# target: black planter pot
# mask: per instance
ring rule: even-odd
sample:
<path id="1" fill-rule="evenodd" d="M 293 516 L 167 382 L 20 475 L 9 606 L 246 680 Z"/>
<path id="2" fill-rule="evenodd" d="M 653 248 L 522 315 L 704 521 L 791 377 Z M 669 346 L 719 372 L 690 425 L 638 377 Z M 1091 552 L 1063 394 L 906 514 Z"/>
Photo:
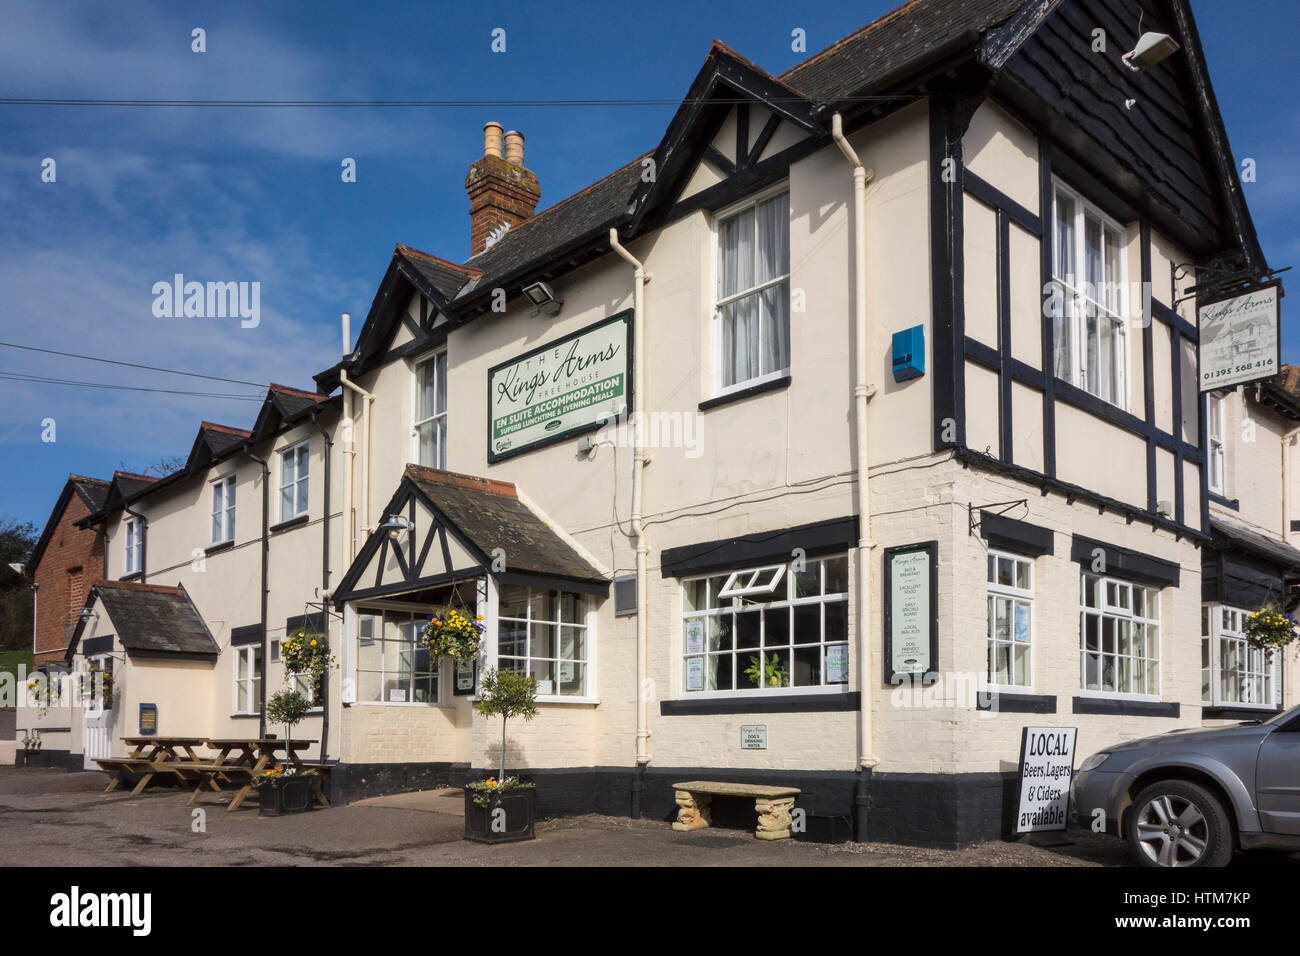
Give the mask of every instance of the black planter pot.
<path id="1" fill-rule="evenodd" d="M 310 811 L 313 807 L 312 777 L 299 776 L 280 779 L 261 785 L 258 789 L 260 816 L 279 816 Z"/>
<path id="2" fill-rule="evenodd" d="M 474 800 L 475 792 L 466 788 L 465 793 L 465 839 L 490 844 L 508 843 L 534 839 L 536 792 L 535 787 L 527 787 L 493 796 L 488 806 L 480 806 Z"/>

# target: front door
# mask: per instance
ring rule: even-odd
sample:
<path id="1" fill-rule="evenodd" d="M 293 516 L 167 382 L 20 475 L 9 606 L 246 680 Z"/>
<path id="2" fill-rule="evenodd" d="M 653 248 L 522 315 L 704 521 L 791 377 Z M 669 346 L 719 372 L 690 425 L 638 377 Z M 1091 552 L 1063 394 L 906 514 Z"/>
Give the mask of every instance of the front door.
<path id="1" fill-rule="evenodd" d="M 1293 719 L 1286 725 L 1277 729 L 1266 737 L 1260 750 L 1256 777 L 1257 801 L 1262 827 L 1267 832 L 1300 836 L 1300 719 Z"/>

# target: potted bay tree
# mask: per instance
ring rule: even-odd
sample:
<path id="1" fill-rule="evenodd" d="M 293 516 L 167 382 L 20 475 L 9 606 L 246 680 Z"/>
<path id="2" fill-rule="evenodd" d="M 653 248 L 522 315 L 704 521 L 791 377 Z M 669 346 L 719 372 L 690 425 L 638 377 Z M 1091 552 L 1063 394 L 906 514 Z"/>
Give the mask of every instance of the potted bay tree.
<path id="1" fill-rule="evenodd" d="M 475 709 L 484 717 L 501 716 L 502 732 L 498 775 L 468 784 L 465 789 L 465 839 L 492 844 L 534 839 L 536 799 L 535 785 L 505 773 L 506 731 L 509 718 L 517 717 L 530 722 L 537 714 L 536 697 L 537 681 L 527 674 L 500 670 L 493 668 L 483 676 Z"/>
<path id="2" fill-rule="evenodd" d="M 261 772 L 252 782 L 259 795 L 259 816 L 277 816 L 309 811 L 313 807 L 312 778 L 317 775 L 315 770 L 298 770 L 287 761 Z M 268 701 L 266 711 L 268 720 L 286 725 L 286 746 L 293 740 L 292 729 L 311 711 L 312 705 L 306 696 L 296 690 L 285 689 L 278 692 Z"/>

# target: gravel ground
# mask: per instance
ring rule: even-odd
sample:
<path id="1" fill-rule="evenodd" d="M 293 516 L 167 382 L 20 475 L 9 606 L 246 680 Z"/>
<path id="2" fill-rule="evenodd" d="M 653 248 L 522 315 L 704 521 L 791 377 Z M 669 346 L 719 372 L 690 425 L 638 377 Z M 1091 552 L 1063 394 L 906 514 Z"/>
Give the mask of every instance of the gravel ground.
<path id="1" fill-rule="evenodd" d="M 713 829 L 680 834 L 662 822 L 590 815 L 539 821 L 536 841 L 491 847 L 463 841 L 457 799 L 430 793 L 373 799 L 337 808 L 281 818 L 260 818 L 254 799 L 233 814 L 212 796 L 200 802 L 204 812 L 198 820 L 185 804 L 189 792 L 159 789 L 135 797 L 123 792 L 103 793 L 105 778 L 99 773 L 67 773 L 56 770 L 0 768 L 0 866 L 69 866 L 356 865 L 417 866 L 438 865 L 765 866 L 905 866 L 1086 867 L 1127 865 L 1126 853 L 1121 841 L 1071 830 L 1067 846 L 1049 847 L 994 841 L 956 852 L 876 843 L 824 845 L 793 841 L 757 841 L 748 831 Z M 1300 867 L 1300 854 L 1285 862 Z"/>

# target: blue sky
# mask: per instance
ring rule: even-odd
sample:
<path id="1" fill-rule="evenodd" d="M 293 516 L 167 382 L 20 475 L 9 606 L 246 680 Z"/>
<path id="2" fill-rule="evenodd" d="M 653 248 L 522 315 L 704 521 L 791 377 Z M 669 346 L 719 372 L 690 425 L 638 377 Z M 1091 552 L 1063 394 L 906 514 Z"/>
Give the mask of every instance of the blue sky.
<path id="1" fill-rule="evenodd" d="M 338 313 L 350 310 L 357 331 L 397 241 L 460 260 L 469 253 L 465 168 L 481 151 L 481 125 L 491 118 L 525 132 L 527 164 L 542 181 L 544 208 L 656 145 L 674 108 L 663 106 L 374 109 L 111 108 L 0 106 L 0 340 L 253 381 L 311 387 L 311 374 L 333 363 L 341 350 Z M 804 57 L 790 50 L 791 30 L 802 27 L 812 52 L 895 6 L 895 0 L 787 3 L 770 0 L 667 2 L 634 6 L 604 2 L 458 4 L 417 2 L 157 4 L 50 3 L 6 0 L 0 32 L 0 97 L 195 99 L 467 100 L 677 98 L 684 94 L 715 37 L 778 74 Z M 68 472 L 105 476 L 188 451 L 200 419 L 247 427 L 258 407 L 250 401 L 70 387 L 0 379 L 0 514 L 43 524 Z M 1300 261 L 1300 121 L 1297 6 L 1288 0 L 1193 1 L 1234 152 L 1258 163 L 1258 182 L 1244 186 L 1270 263 L 1276 268 Z M 261 324 L 245 330 L 233 319 L 160 320 L 153 315 L 152 285 L 179 272 L 191 279 L 261 282 Z M 142 372 L 0 348 L 0 373 L 249 395 L 252 388 Z M 1300 362 L 1300 334 L 1291 326 L 1284 334 L 1283 360 Z M 339 175 L 343 157 L 357 159 L 358 182 L 345 185 Z M 57 162 L 57 183 L 41 183 L 41 161 L 50 156 Z M 190 52 L 194 27 L 206 30 L 207 53 Z M 506 29 L 506 53 L 491 52 L 491 30 Z M 56 442 L 42 442 L 42 420 L 56 422 Z"/>

